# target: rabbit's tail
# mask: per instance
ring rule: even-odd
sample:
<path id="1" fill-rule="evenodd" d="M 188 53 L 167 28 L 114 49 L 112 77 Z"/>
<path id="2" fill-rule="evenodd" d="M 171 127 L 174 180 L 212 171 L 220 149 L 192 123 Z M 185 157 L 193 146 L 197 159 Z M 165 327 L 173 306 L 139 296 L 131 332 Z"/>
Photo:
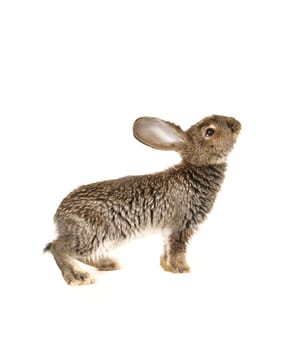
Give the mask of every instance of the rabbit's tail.
<path id="1" fill-rule="evenodd" d="M 44 249 L 43 252 L 47 252 L 51 250 L 52 242 L 51 242 L 47 244 Z"/>

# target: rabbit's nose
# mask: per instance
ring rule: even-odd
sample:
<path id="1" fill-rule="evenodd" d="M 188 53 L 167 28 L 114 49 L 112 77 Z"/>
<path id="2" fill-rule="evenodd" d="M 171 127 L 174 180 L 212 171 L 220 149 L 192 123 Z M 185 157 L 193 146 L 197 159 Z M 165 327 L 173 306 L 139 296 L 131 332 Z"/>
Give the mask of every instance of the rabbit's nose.
<path id="1" fill-rule="evenodd" d="M 233 118 L 229 118 L 229 120 L 227 122 L 228 126 L 232 131 L 233 132 L 237 133 L 240 132 L 241 128 L 241 123 L 237 120 Z"/>

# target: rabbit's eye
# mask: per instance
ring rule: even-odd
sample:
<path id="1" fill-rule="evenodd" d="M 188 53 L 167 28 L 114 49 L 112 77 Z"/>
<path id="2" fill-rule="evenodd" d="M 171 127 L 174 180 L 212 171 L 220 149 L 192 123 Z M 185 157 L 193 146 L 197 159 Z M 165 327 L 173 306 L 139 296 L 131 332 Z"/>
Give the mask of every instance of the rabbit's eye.
<path id="1" fill-rule="evenodd" d="M 215 129 L 211 128 L 207 128 L 205 132 L 205 137 L 210 137 L 215 133 Z"/>

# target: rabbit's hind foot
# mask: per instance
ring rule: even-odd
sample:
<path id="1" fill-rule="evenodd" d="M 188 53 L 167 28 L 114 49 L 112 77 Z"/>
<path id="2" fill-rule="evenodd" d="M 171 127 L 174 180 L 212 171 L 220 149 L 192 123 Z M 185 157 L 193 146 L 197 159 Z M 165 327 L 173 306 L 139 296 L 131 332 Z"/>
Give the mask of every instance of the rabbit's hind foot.
<path id="1" fill-rule="evenodd" d="M 77 270 L 72 270 L 74 271 L 70 271 L 63 273 L 63 277 L 67 283 L 68 284 L 72 286 L 85 285 L 90 285 L 95 283 L 95 279 L 87 272 L 85 272 Z"/>
<path id="2" fill-rule="evenodd" d="M 105 257 L 95 260 L 91 258 L 81 258 L 78 260 L 90 266 L 94 267 L 100 271 L 112 271 L 121 269 L 121 267 L 117 259 L 105 256 Z"/>
<path id="3" fill-rule="evenodd" d="M 119 270 L 121 267 L 117 259 L 112 258 L 108 257 L 104 257 L 106 258 L 101 259 L 95 263 L 96 268 L 101 271 L 108 271 Z"/>

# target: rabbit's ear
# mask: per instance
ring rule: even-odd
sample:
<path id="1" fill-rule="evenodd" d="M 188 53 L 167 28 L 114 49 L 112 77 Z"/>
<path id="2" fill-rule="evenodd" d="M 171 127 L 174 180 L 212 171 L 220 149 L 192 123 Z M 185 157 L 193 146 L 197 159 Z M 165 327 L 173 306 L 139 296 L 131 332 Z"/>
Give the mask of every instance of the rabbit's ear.
<path id="1" fill-rule="evenodd" d="M 157 118 L 149 117 L 141 117 L 136 120 L 133 126 L 133 132 L 136 139 L 145 144 L 151 147 L 162 150 L 179 150 L 182 145 L 184 144 L 186 136 L 183 130 L 178 126 L 174 124 Z"/>

